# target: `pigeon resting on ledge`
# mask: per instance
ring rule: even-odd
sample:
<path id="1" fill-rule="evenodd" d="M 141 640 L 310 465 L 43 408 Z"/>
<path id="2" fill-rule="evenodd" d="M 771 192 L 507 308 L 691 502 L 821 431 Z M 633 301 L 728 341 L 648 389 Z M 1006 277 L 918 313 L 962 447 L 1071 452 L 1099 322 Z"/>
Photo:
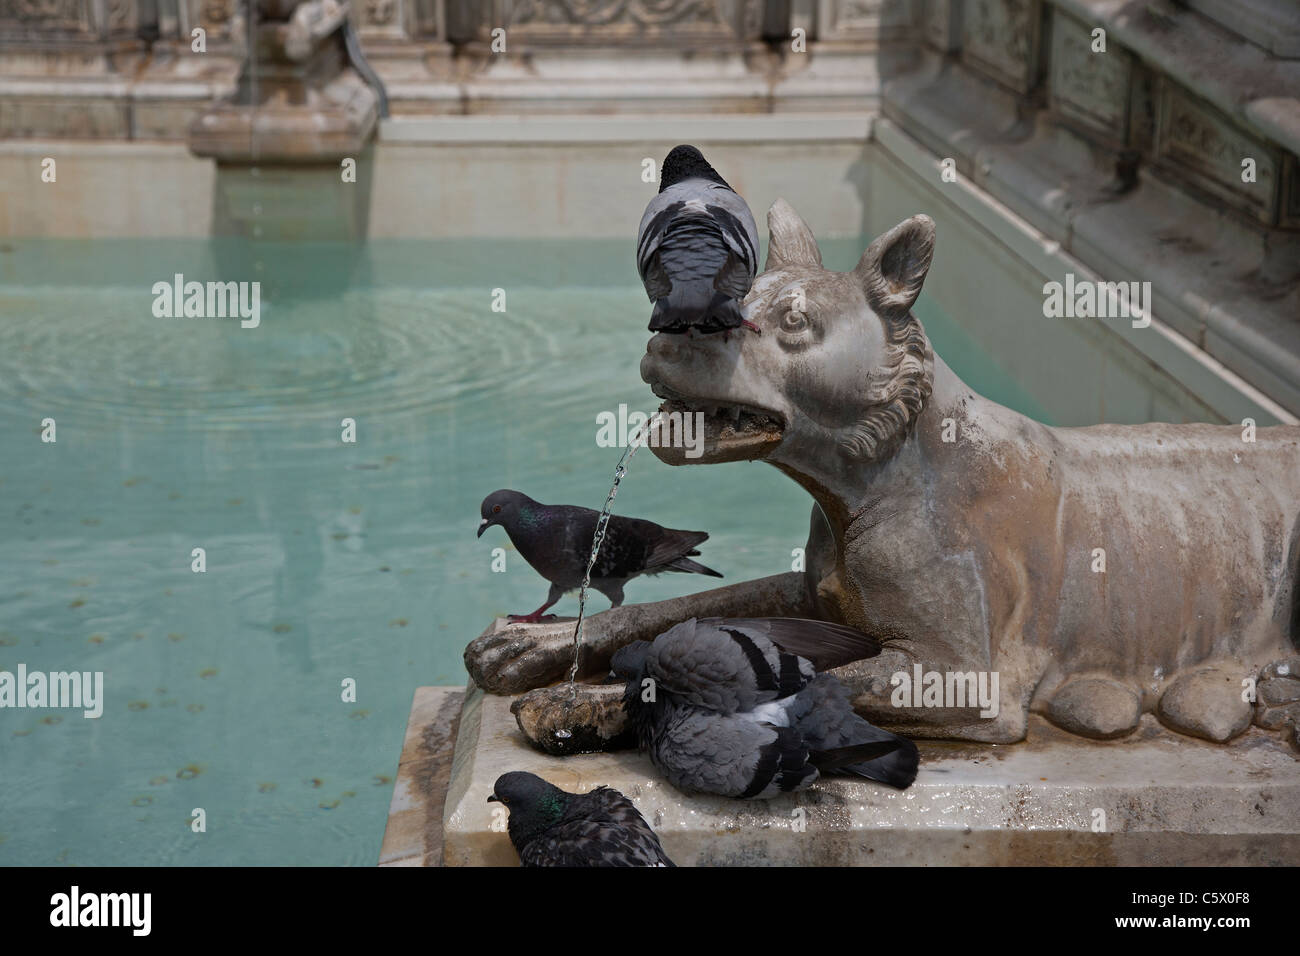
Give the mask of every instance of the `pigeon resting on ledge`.
<path id="1" fill-rule="evenodd" d="M 745 326 L 758 333 L 758 327 L 744 319 L 739 304 L 748 292 L 757 273 L 759 243 L 755 222 L 748 206 L 693 146 L 679 145 L 664 159 L 660 179 L 660 191 L 645 210 L 638 232 L 637 268 L 654 307 L 648 329 L 654 332 L 682 333 L 694 329 L 707 334 Z"/>
<path id="2" fill-rule="evenodd" d="M 766 798 L 807 788 L 824 772 L 855 774 L 904 790 L 915 780 L 920 756 L 913 742 L 871 725 L 854 712 L 847 689 L 833 676 L 816 672 L 879 654 L 879 642 L 849 627 L 819 621 L 788 618 L 692 618 L 669 629 L 652 642 L 638 641 L 617 650 L 611 663 L 615 674 L 628 681 L 623 704 L 641 745 L 658 769 L 681 791 L 744 798 Z"/>
<path id="3" fill-rule="evenodd" d="M 488 801 L 503 803 L 509 810 L 508 833 L 524 867 L 630 867 L 634 866 L 673 867 L 658 838 L 630 800 L 617 790 L 601 786 L 585 794 L 571 794 L 528 772 L 510 772 L 498 777 Z"/>
<path id="4" fill-rule="evenodd" d="M 494 524 L 503 527 L 522 557 L 551 584 L 546 603 L 528 615 L 510 615 L 511 620 L 534 623 L 542 619 L 542 614 L 569 591 L 579 588 L 583 581 L 600 512 L 580 506 L 542 504 L 517 491 L 498 490 L 483 500 L 478 535 Z M 699 554 L 695 547 L 707 539 L 708 533 L 668 529 L 646 520 L 611 515 L 591 578 L 591 587 L 605 595 L 615 608 L 623 604 L 623 585 L 634 576 L 667 572 L 697 573 L 720 578 L 721 574 L 690 559 Z"/>

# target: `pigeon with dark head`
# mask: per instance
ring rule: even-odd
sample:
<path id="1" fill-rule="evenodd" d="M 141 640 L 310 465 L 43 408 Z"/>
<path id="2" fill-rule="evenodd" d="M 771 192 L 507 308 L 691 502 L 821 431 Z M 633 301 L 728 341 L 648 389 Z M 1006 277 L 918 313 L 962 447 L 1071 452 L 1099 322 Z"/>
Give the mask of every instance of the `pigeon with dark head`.
<path id="1" fill-rule="evenodd" d="M 535 622 L 567 592 L 579 588 L 584 578 L 600 512 L 580 506 L 542 504 L 517 491 L 498 490 L 483 500 L 478 535 L 494 524 L 502 527 L 525 560 L 551 584 L 546 603 L 528 615 L 511 615 L 512 621 Z M 722 578 L 721 574 L 690 559 L 699 554 L 697 546 L 709 537 L 705 532 L 668 529 L 647 520 L 611 515 L 591 577 L 591 587 L 608 597 L 613 607 L 622 605 L 624 583 L 637 575 L 667 572 L 695 573 Z"/>
<path id="2" fill-rule="evenodd" d="M 500 802 L 509 809 L 508 834 L 525 867 L 559 866 L 586 867 L 674 867 L 656 835 L 627 796 L 609 787 L 600 787 L 581 795 L 567 792 L 528 772 L 509 772 L 498 778 L 488 802 Z"/>
<path id="3" fill-rule="evenodd" d="M 744 326 L 758 333 L 759 329 L 743 317 L 740 306 L 757 273 L 759 241 L 755 222 L 748 207 L 694 146 L 679 145 L 668 154 L 662 166 L 659 193 L 648 205 L 638 229 L 637 268 L 653 306 L 649 329 L 656 332 L 682 333 L 692 329 L 705 333 L 729 330 Z"/>
<path id="4" fill-rule="evenodd" d="M 692 618 L 669 629 L 652 642 L 638 641 L 621 648 L 612 659 L 613 671 L 628 682 L 623 703 L 640 744 L 660 771 L 681 791 L 744 798 L 766 798 L 807 788 L 823 773 L 853 774 L 905 790 L 915 779 L 920 757 L 913 742 L 872 725 L 853 711 L 848 690 L 831 674 L 817 672 L 879 654 L 880 643 L 853 628 L 819 621 L 787 618 Z"/>

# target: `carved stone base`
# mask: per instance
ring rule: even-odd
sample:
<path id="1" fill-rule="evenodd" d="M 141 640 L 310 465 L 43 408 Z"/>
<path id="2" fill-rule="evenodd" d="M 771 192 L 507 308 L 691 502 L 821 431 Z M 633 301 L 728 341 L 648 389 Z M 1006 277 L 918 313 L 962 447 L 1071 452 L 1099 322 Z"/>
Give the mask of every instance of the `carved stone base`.
<path id="1" fill-rule="evenodd" d="M 515 865 L 518 861 L 507 834 L 496 829 L 488 796 L 499 773 L 530 770 L 573 792 L 609 784 L 633 799 L 677 865 L 1300 865 L 1300 765 L 1285 743 L 1254 729 L 1231 745 L 1201 744 L 1169 733 L 1148 715 L 1130 738 L 1105 744 L 1079 741 L 1034 716 L 1026 743 L 1006 746 L 920 742 L 921 771 L 913 787 L 902 793 L 871 782 L 841 778 L 820 781 L 809 791 L 765 802 L 685 796 L 664 781 L 645 756 L 632 751 L 551 758 L 527 746 L 517 728 L 508 699 L 472 690 L 465 699 L 445 807 L 433 776 L 399 769 L 397 809 L 423 805 L 426 819 L 418 825 L 394 817 L 389 827 L 429 833 L 443 810 L 441 835 L 447 865 Z M 446 721 L 420 705 L 421 690 L 406 739 L 416 742 Z M 438 865 L 437 857 L 417 847 L 399 857 L 405 862 Z M 385 840 L 385 860 L 398 858 Z"/>
<path id="2" fill-rule="evenodd" d="M 315 45 L 290 57 L 287 44 L 302 45 L 291 28 L 273 21 L 258 28 L 257 58 L 245 64 L 232 98 L 214 104 L 195 120 L 189 131 L 189 145 L 194 154 L 224 163 L 330 163 L 358 153 L 371 139 L 379 117 L 378 96 L 347 61 L 341 34 L 337 32 L 315 41 Z"/>
<path id="3" fill-rule="evenodd" d="M 189 144 L 194 154 L 230 163 L 335 162 L 358 153 L 370 140 L 378 118 L 376 94 L 350 69 L 319 88 L 303 88 L 297 103 L 286 97 L 275 97 L 255 105 L 221 102 L 201 115 L 190 128 Z"/>

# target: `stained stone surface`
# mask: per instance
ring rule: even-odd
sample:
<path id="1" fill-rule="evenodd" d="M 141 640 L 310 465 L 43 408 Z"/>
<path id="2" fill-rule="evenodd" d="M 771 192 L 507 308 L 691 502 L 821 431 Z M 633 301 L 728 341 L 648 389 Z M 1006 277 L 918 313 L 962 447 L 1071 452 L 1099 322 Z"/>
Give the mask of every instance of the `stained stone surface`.
<path id="1" fill-rule="evenodd" d="M 440 866 L 443 858 L 442 816 L 444 799 L 450 780 L 452 756 L 466 690 L 459 687 L 421 687 L 416 690 L 398 769 L 398 773 L 379 861 L 380 866 Z"/>
<path id="2" fill-rule="evenodd" d="M 472 690 L 465 699 L 443 823 L 447 865 L 517 865 L 517 858 L 505 832 L 493 829 L 492 805 L 485 802 L 498 775 L 511 770 L 530 770 L 571 791 L 609 784 L 628 795 L 659 834 L 668 853 L 680 865 L 1300 865 L 1300 764 L 1282 740 L 1253 728 L 1229 745 L 1203 743 L 1173 735 L 1147 714 L 1134 734 L 1119 741 L 1095 742 L 1072 737 L 1034 715 L 1026 743 L 1002 746 L 919 741 L 923 761 L 916 784 L 902 793 L 868 782 L 839 779 L 823 781 L 804 793 L 765 802 L 684 796 L 659 778 L 647 758 L 633 751 L 557 758 L 540 753 L 525 744 L 510 710 L 511 699 Z M 432 812 L 436 795 L 427 793 L 426 812 Z"/>

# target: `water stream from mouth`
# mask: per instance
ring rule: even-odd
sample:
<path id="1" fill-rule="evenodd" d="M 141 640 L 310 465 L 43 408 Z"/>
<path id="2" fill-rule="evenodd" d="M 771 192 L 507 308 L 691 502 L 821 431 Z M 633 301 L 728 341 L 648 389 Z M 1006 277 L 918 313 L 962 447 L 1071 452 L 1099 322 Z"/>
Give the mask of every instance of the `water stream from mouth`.
<path id="1" fill-rule="evenodd" d="M 592 574 L 611 514 L 612 505 L 622 480 L 626 475 L 628 463 L 658 422 L 662 413 L 657 410 L 631 439 L 616 466 L 612 485 L 597 523 L 590 554 L 579 596 L 579 610 L 574 633 L 574 656 L 567 680 L 572 685 L 576 680 L 582 643 L 582 630 L 585 614 L 585 605 Z"/>

